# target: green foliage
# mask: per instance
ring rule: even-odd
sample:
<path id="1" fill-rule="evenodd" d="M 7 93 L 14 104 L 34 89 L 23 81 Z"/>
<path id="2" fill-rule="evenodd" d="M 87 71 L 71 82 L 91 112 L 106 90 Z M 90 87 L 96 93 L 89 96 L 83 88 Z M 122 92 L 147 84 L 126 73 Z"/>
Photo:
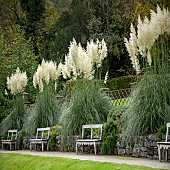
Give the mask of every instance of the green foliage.
<path id="1" fill-rule="evenodd" d="M 42 54 L 45 59 L 50 59 L 59 61 L 63 61 L 64 55 L 68 53 L 68 47 L 74 36 L 77 41 L 81 43 L 82 47 L 84 47 L 87 41 L 93 39 L 95 42 L 97 38 L 100 40 L 104 39 L 108 48 L 108 56 L 103 62 L 103 66 L 99 69 L 102 79 L 108 69 L 110 77 L 122 76 L 132 72 L 132 70 L 130 67 L 130 61 L 124 45 L 124 38 L 128 31 L 130 24 L 131 18 L 126 16 L 127 11 L 132 10 L 128 6 L 129 3 L 122 3 L 118 0 L 110 1 L 112 0 L 104 0 L 106 1 L 99 0 L 85 1 L 73 0 L 70 6 L 66 11 L 62 13 L 58 20 L 52 25 L 46 37 L 45 44 L 45 51 L 43 48 Z"/>
<path id="2" fill-rule="evenodd" d="M 43 36 L 40 34 L 44 33 L 42 31 L 42 29 L 44 25 L 44 17 L 46 2 L 45 0 L 38 0 L 40 1 L 32 0 L 27 1 L 25 0 L 19 0 L 22 9 L 25 13 L 25 17 L 22 18 L 22 20 L 20 20 L 20 25 L 24 28 L 26 36 L 27 39 L 31 38 L 32 43 L 34 50 L 35 55 L 38 55 L 39 51 L 38 52 L 38 47 L 37 40 L 38 42 L 38 37 Z"/>
<path id="3" fill-rule="evenodd" d="M 108 80 L 106 86 L 111 90 L 117 90 L 121 89 L 130 88 L 132 83 L 133 83 L 140 80 L 142 77 L 130 75 L 129 76 L 125 76 L 114 78 Z"/>
<path id="4" fill-rule="evenodd" d="M 72 94 L 68 107 L 63 109 L 63 112 L 60 119 L 60 124 L 61 122 L 62 128 L 63 142 L 66 142 L 67 137 L 70 136 L 81 134 L 81 129 L 82 125 L 87 124 L 91 124 L 102 123 L 107 120 L 106 119 L 111 106 L 109 101 L 108 98 L 103 97 L 100 92 L 100 87 L 97 83 L 96 81 L 84 80 L 80 80 L 82 81 L 76 81 L 73 87 Z"/>
<path id="5" fill-rule="evenodd" d="M 103 133 L 101 148 L 101 152 L 104 154 L 114 154 L 114 150 L 116 146 L 116 140 L 118 131 L 117 122 L 112 120 L 108 121 L 108 122 L 104 124 Z"/>
<path id="6" fill-rule="evenodd" d="M 17 145 L 18 143 L 18 148 L 20 151 L 23 147 L 23 143 L 25 132 L 22 130 L 18 132 L 18 140 Z"/>
<path id="7" fill-rule="evenodd" d="M 0 92 L 0 122 L 2 122 L 2 121 L 8 114 L 11 107 L 11 100 L 6 97 L 5 98 L 4 92 L 3 94 L 1 90 Z"/>
<path id="8" fill-rule="evenodd" d="M 166 124 L 162 124 L 164 125 L 161 125 L 158 129 L 156 134 L 157 138 L 158 141 L 162 140 L 164 135 L 165 137 L 166 135 Z M 165 140 L 165 139 L 164 138 L 164 140 Z"/>
<path id="9" fill-rule="evenodd" d="M 66 90 L 67 96 L 71 96 L 74 91 L 74 87 L 77 82 L 77 80 L 68 80 L 65 84 L 65 90 L 64 88 L 65 92 Z M 103 80 L 93 80 L 101 87 L 105 87 Z M 80 84 L 85 82 L 83 81 L 85 80 L 78 79 L 80 80 L 78 80 Z"/>
<path id="10" fill-rule="evenodd" d="M 112 0 L 93 0 L 89 3 L 90 13 L 90 20 L 89 18 L 87 27 L 90 35 L 90 39 L 103 38 L 105 39 L 108 49 L 108 56 L 104 66 L 102 69 L 103 74 L 104 73 L 109 70 L 109 73 L 110 77 L 116 77 L 126 75 L 130 73 L 132 73 L 130 68 L 128 64 L 130 63 L 128 56 L 125 50 L 124 49 L 124 37 L 128 32 L 129 25 L 131 20 L 132 19 L 125 14 L 131 9 L 126 7 L 129 5 L 129 2 L 124 3 L 120 3 L 122 2 L 118 0 L 110 1 Z"/>
<path id="11" fill-rule="evenodd" d="M 25 39 L 23 38 L 21 30 L 17 27 L 15 31 L 16 31 L 12 38 L 11 42 L 8 44 L 6 48 L 5 49 L 6 42 L 5 38 L 7 38 L 2 34 L 0 37 L 0 56 L 1 54 L 0 61 L 0 88 L 0 110 L 1 110 L 0 114 L 1 120 L 6 117 L 9 113 L 9 109 L 12 97 L 6 86 L 7 76 L 11 75 L 16 69 L 18 66 L 21 70 L 22 71 L 26 71 L 27 73 L 28 81 L 28 85 L 26 90 L 29 94 L 30 100 L 31 102 L 34 101 L 35 95 L 35 91 L 33 88 L 32 82 L 32 78 L 34 71 L 38 64 L 36 61 L 36 58 L 34 54 L 33 55 L 33 50 L 31 46 L 29 41 L 25 41 Z M 6 89 L 8 93 L 8 96 L 4 94 Z"/>
<path id="12" fill-rule="evenodd" d="M 74 0 L 70 6 L 70 8 L 62 13 L 58 20 L 51 26 L 45 40 L 45 51 L 43 48 L 42 54 L 45 60 L 57 60 L 57 62 L 58 62 L 64 59 L 65 54 L 69 53 L 68 52 L 68 47 L 74 36 L 77 42 L 81 42 L 82 46 L 86 44 L 88 35 L 88 31 L 86 27 L 88 18 L 89 18 L 89 13 L 87 7 L 88 2 L 85 1 L 81 2 L 83 1 Z"/>
<path id="13" fill-rule="evenodd" d="M 51 151 L 54 151 L 58 149 L 56 147 L 57 143 L 57 136 L 61 135 L 61 127 L 57 125 L 52 127 L 51 126 L 50 134 L 49 147 Z"/>
<path id="14" fill-rule="evenodd" d="M 124 131 L 128 140 L 134 139 L 138 136 L 146 135 L 152 133 L 156 133 L 158 128 L 166 121 L 170 120 L 170 100 L 169 95 L 170 97 L 169 75 L 169 68 L 168 71 L 166 66 L 166 72 L 163 68 L 160 75 L 153 74 L 149 73 L 145 75 L 143 79 L 138 83 L 135 89 L 132 94 L 130 103 L 123 116 Z"/>
<path id="15" fill-rule="evenodd" d="M 38 94 L 35 104 L 35 108 L 32 110 L 30 110 L 30 113 L 24 126 L 24 128 L 28 134 L 35 134 L 36 129 L 39 127 L 50 127 L 56 125 L 58 121 L 58 118 L 60 114 L 60 109 L 58 105 L 58 101 L 57 101 L 55 93 L 50 87 L 45 87 L 47 88 L 44 88 L 43 92 Z"/>
<path id="16" fill-rule="evenodd" d="M 158 4 L 162 9 L 163 7 L 168 8 L 170 7 L 169 4 L 169 0 L 152 0 L 150 1 L 146 0 L 140 1 L 142 0 L 136 0 L 133 5 L 134 6 L 133 13 L 133 20 L 136 21 L 137 21 L 138 17 L 139 14 L 143 19 L 145 16 L 149 17 L 150 12 L 151 8 L 153 10 L 157 9 L 156 8 Z"/>

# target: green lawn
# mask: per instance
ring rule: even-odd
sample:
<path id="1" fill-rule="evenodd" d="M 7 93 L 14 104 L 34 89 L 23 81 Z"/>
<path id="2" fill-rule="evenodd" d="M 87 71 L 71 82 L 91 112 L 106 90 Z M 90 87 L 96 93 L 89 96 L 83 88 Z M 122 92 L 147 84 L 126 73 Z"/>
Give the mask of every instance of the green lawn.
<path id="1" fill-rule="evenodd" d="M 110 163 L 102 162 L 88 161 L 84 161 L 72 159 L 54 157 L 40 156 L 25 155 L 19 154 L 7 154 L 1 153 L 0 156 L 0 170 L 151 170 L 156 170 L 156 168 L 152 168 L 141 166 L 134 166 L 123 164 Z"/>
<path id="2" fill-rule="evenodd" d="M 123 99 L 112 100 L 113 105 L 114 107 L 118 107 L 124 105 L 126 105 L 129 100 L 129 98 L 121 98 Z"/>

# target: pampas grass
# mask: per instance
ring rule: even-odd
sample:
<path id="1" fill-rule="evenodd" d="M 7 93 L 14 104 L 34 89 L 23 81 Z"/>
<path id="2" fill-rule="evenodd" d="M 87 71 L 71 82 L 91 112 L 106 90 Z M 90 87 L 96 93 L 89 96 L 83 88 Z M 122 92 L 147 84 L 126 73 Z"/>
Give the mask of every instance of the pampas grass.
<path id="1" fill-rule="evenodd" d="M 81 135 L 81 131 L 82 125 L 87 124 L 91 124 L 102 123 L 106 121 L 107 115 L 111 107 L 111 104 L 108 99 L 101 95 L 100 91 L 100 87 L 97 83 L 96 81 L 84 80 L 77 80 L 74 85 L 72 92 L 72 94 L 68 107 L 67 107 L 63 110 L 62 115 L 60 119 L 60 123 L 62 126 L 62 131 L 64 146 L 67 142 L 68 136 L 79 135 Z"/>
<path id="2" fill-rule="evenodd" d="M 58 123 L 58 119 L 60 114 L 60 110 L 58 102 L 56 97 L 55 94 L 50 87 L 45 87 L 43 91 L 44 92 L 39 93 L 36 100 L 35 107 L 31 110 L 26 122 L 24 126 L 25 131 L 26 129 L 27 134 L 31 134 L 35 133 L 37 127 L 50 127 L 55 125 Z"/>
<path id="3" fill-rule="evenodd" d="M 152 133 L 156 133 L 160 126 L 169 121 L 170 121 L 170 60 L 169 56 L 170 56 L 169 46 L 170 42 L 170 27 L 168 26 L 170 23 L 170 16 L 169 11 L 165 9 L 161 10 L 158 5 L 157 9 L 157 13 L 151 10 L 151 17 L 150 21 L 146 18 L 142 22 L 139 16 L 138 25 L 137 37 L 138 47 L 138 54 L 130 55 L 135 53 L 129 53 L 130 57 L 136 59 L 133 57 L 142 57 L 142 61 L 141 66 L 144 77 L 137 85 L 134 90 L 131 96 L 131 100 L 129 106 L 122 116 L 123 120 L 123 131 L 126 137 L 126 141 L 130 141 L 142 135 L 147 135 Z M 128 44 L 126 40 L 126 46 L 128 51 L 131 52 L 132 46 L 136 49 L 136 45 L 134 47 L 132 32 Z M 132 63 L 136 69 L 134 62 Z M 137 70 L 137 68 L 135 72 L 139 73 Z"/>
<path id="4" fill-rule="evenodd" d="M 156 133 L 159 127 L 163 124 L 169 120 L 170 122 L 170 84 L 169 86 L 170 79 L 169 74 L 159 75 L 153 75 L 147 74 L 139 83 L 136 88 L 132 94 L 131 99 L 129 106 L 129 107 L 122 116 L 123 118 L 124 132 L 127 139 L 129 141 L 139 136 L 154 133 Z"/>
<path id="5" fill-rule="evenodd" d="M 24 103 L 23 96 L 18 94 L 18 96 L 17 94 L 13 100 L 12 107 L 10 110 L 10 114 L 2 121 L 1 126 L 2 134 L 4 134 L 10 129 L 16 129 L 21 130 L 25 121 L 27 115 L 27 111 L 25 107 L 24 108 Z"/>

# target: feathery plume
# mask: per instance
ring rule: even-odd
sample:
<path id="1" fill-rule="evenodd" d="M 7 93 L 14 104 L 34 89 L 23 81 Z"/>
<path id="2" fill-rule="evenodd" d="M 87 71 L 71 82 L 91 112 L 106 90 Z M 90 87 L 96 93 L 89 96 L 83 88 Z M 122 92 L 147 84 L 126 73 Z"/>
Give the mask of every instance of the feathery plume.
<path id="1" fill-rule="evenodd" d="M 106 84 L 108 79 L 108 70 L 105 75 L 104 84 Z"/>
<path id="2" fill-rule="evenodd" d="M 28 82 L 26 72 L 21 72 L 19 68 L 17 68 L 16 71 L 16 73 L 11 75 L 11 77 L 7 77 L 7 88 L 12 91 L 10 92 L 14 95 L 19 94 L 17 93 L 22 93 L 24 91 L 26 84 L 27 86 L 27 80 Z"/>
<path id="3" fill-rule="evenodd" d="M 43 87 L 44 87 L 43 83 L 46 83 L 48 85 L 50 81 L 56 81 L 61 73 L 61 71 L 57 71 L 57 67 L 55 62 L 51 61 L 47 62 L 43 59 L 41 63 L 41 65 L 39 65 L 36 72 L 34 73 L 33 78 L 33 84 L 35 88 L 38 86 L 41 93 L 43 91 Z"/>
<path id="4" fill-rule="evenodd" d="M 136 71 L 137 74 L 141 73 L 140 72 L 140 68 L 139 61 L 137 57 L 138 53 L 137 42 L 136 32 L 134 27 L 132 23 L 131 26 L 130 30 L 131 30 L 129 42 L 126 37 L 125 39 L 125 45 L 129 54 L 130 58 L 132 62 L 133 67 Z"/>

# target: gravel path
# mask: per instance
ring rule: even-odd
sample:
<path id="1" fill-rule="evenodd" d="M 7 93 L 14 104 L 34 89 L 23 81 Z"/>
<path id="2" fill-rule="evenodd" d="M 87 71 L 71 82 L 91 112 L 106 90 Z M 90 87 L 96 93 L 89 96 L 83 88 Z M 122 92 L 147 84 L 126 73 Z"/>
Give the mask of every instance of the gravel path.
<path id="1" fill-rule="evenodd" d="M 22 150 L 14 151 L 0 150 L 0 153 L 10 153 L 27 154 L 43 156 L 48 156 L 59 157 L 75 159 L 83 160 L 87 160 L 104 162 L 108 162 L 124 164 L 137 165 L 142 166 L 146 166 L 150 167 L 155 168 L 167 169 L 170 170 L 170 162 L 159 162 L 158 160 L 154 160 L 141 158 L 127 157 L 111 156 L 101 155 L 83 154 L 78 154 L 71 152 L 46 152 L 36 151 Z"/>

